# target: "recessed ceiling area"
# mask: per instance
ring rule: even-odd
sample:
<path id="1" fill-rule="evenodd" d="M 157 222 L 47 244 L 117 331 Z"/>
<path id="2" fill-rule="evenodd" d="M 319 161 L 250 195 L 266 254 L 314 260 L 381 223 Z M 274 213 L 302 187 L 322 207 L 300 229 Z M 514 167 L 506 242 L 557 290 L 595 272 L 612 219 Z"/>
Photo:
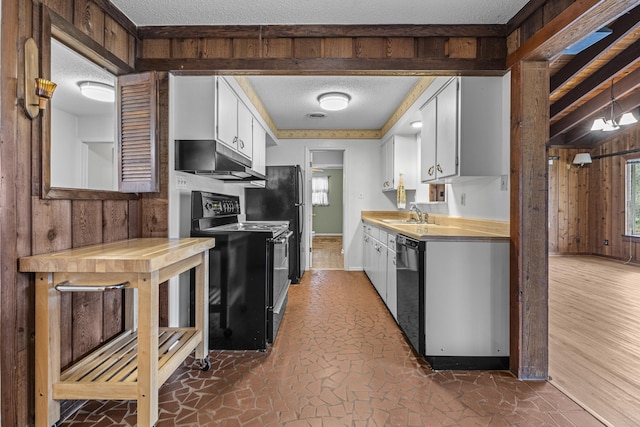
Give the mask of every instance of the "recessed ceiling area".
<path id="1" fill-rule="evenodd" d="M 311 129 L 341 129 L 350 130 L 357 129 L 380 130 L 418 80 L 418 77 L 358 76 L 253 76 L 247 78 L 276 126 L 280 130 Z M 342 92 L 352 97 L 346 109 L 339 111 L 323 111 L 318 102 L 318 96 L 328 92 Z M 324 118 L 308 117 L 313 113 L 324 113 Z"/>
<path id="2" fill-rule="evenodd" d="M 355 24 L 505 24 L 526 4 L 528 0 L 428 0 L 391 0 L 327 0 L 320 2 L 305 0 L 236 0 L 232 1 L 216 0 L 112 0 L 113 4 L 138 26 L 173 25 L 220 25 Z"/>

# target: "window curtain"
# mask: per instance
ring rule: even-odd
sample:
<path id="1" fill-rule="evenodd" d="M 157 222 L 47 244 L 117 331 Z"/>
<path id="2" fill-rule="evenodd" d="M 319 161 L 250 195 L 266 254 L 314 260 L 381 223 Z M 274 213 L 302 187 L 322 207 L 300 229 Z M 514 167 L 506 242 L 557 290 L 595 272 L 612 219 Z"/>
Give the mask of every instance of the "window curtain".
<path id="1" fill-rule="evenodd" d="M 329 201 L 328 197 L 329 189 L 329 177 L 327 176 L 312 177 L 312 206 L 329 206 Z"/>

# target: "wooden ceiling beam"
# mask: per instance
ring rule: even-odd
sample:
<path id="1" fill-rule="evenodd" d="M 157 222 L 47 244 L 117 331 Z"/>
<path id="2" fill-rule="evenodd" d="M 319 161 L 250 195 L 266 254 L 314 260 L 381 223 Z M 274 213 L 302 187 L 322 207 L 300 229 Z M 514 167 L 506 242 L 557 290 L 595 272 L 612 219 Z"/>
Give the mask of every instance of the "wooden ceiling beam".
<path id="1" fill-rule="evenodd" d="M 612 33 L 590 47 L 575 55 L 573 59 L 555 74 L 551 78 L 551 85 L 550 89 L 552 95 L 561 86 L 568 82 L 572 78 L 578 74 L 595 61 L 610 48 L 621 40 L 637 27 L 640 20 L 640 5 L 629 12 L 623 15 L 608 27 L 612 30 Z"/>
<path id="2" fill-rule="evenodd" d="M 237 25 L 207 26 L 144 26 L 138 28 L 138 36 L 142 39 L 189 38 L 281 38 L 332 37 L 505 37 L 506 25 L 493 25 Z"/>
<path id="3" fill-rule="evenodd" d="M 515 15 L 509 21 L 506 26 L 506 31 L 507 35 L 518 29 L 523 23 L 541 7 L 542 7 L 546 4 L 548 0 L 529 0 L 521 10 Z"/>
<path id="4" fill-rule="evenodd" d="M 551 105 L 550 110 L 550 117 L 552 119 L 564 111 L 577 103 L 583 98 L 601 86 L 605 82 L 614 78 L 619 75 L 627 68 L 640 60 L 640 40 L 638 40 L 627 48 L 613 59 L 588 77 L 561 98 Z"/>
<path id="5" fill-rule="evenodd" d="M 565 49 L 601 27 L 603 22 L 611 22 L 637 5 L 637 0 L 577 0 L 526 41 L 516 50 L 507 57 L 506 66 L 509 70 L 517 62 L 527 60 L 549 60 L 559 54 Z"/>
<path id="6" fill-rule="evenodd" d="M 136 65 L 137 71 L 168 71 L 179 72 L 184 69 L 187 74 L 202 72 L 221 74 L 263 74 L 296 75 L 312 74 L 317 75 L 333 75 L 358 74 L 383 75 L 387 73 L 391 75 L 418 75 L 427 76 L 450 75 L 501 76 L 505 73 L 503 59 L 467 59 L 449 58 L 441 59 L 419 58 L 385 58 L 377 59 L 355 58 L 234 58 L 224 59 L 206 58 L 176 59 L 154 58 L 138 58 Z"/>
<path id="7" fill-rule="evenodd" d="M 574 111 L 570 113 L 555 123 L 550 126 L 550 136 L 553 137 L 567 131 L 576 126 L 581 122 L 588 119 L 597 114 L 610 104 L 611 100 L 611 92 L 608 90 L 602 92 Z M 614 97 L 619 100 L 640 89 L 640 67 L 615 83 L 614 88 Z"/>

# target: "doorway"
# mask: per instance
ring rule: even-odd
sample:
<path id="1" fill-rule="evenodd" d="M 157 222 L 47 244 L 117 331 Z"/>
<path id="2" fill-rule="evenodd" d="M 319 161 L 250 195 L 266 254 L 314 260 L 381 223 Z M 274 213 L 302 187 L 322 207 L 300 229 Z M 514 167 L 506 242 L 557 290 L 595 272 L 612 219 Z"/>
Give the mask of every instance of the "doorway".
<path id="1" fill-rule="evenodd" d="M 325 270 L 344 270 L 344 244 L 343 240 L 344 196 L 344 179 L 345 175 L 344 166 L 344 150 L 340 149 L 310 150 L 310 184 L 311 206 L 309 218 L 310 226 L 310 268 Z"/>

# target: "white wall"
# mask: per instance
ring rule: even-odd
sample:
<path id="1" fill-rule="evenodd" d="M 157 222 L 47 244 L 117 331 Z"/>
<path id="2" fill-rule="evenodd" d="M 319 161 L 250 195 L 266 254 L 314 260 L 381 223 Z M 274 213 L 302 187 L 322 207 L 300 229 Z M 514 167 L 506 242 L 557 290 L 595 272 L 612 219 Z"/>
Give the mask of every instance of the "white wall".
<path id="1" fill-rule="evenodd" d="M 81 142 L 78 137 L 77 132 L 77 117 L 59 109 L 51 108 L 51 123 L 57 124 L 51 127 L 51 186 L 55 187 L 74 188 L 82 188 L 81 161 Z"/>
<path id="2" fill-rule="evenodd" d="M 114 147 L 115 139 L 115 124 L 113 116 L 77 116 L 56 108 L 51 109 L 52 118 L 51 122 L 56 124 L 51 128 L 51 185 L 55 187 L 74 188 L 87 188 L 88 182 L 88 159 L 89 153 L 85 142 L 94 143 L 109 143 Z M 97 189 L 115 189 L 115 182 L 112 178 L 102 185 Z M 114 177 L 112 173 L 109 177 Z"/>
<path id="3" fill-rule="evenodd" d="M 338 149 L 344 149 L 344 204 L 343 243 L 345 251 L 345 270 L 360 270 L 362 266 L 362 249 L 361 210 L 388 210 L 395 209 L 395 193 L 392 200 L 381 192 L 381 176 L 380 140 L 280 140 L 278 146 L 268 147 L 266 155 L 267 165 L 291 165 L 300 164 L 305 170 L 305 194 L 307 198 L 310 193 L 309 182 L 309 165 L 305 165 L 305 158 L 307 150 Z M 307 242 L 309 227 L 305 227 L 304 238 Z"/>

